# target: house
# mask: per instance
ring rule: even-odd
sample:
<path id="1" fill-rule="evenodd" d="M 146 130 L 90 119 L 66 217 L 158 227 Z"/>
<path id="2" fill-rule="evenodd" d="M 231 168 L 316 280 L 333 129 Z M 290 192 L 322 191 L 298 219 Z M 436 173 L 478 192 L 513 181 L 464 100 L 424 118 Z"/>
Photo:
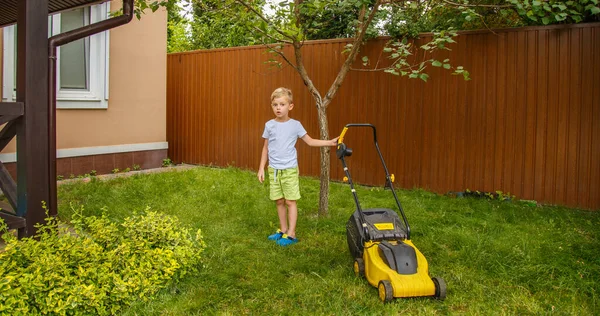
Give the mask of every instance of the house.
<path id="1" fill-rule="evenodd" d="M 90 173 L 94 169 L 98 174 L 109 173 L 114 169 L 152 168 L 159 167 L 167 156 L 166 127 L 166 34 L 167 14 L 164 9 L 153 13 L 146 12 L 140 20 L 134 19 L 127 25 L 100 33 L 57 48 L 57 103 L 56 120 L 57 174 L 66 178 Z M 50 36 L 108 18 L 110 12 L 121 8 L 121 1 L 111 1 L 49 15 L 48 19 Z M 2 102 L 16 102 L 16 38 L 17 26 L 11 25 L 0 29 Z M 14 138 L 0 154 L 0 158 L 14 178 L 16 174 L 16 142 Z"/>
<path id="2" fill-rule="evenodd" d="M 145 15 L 143 21 L 132 21 L 134 0 L 111 2 L 101 0 L 0 0 L 0 49 L 2 96 L 0 107 L 0 187 L 10 205 L 0 204 L 0 218 L 4 219 L 10 229 L 17 229 L 19 237 L 36 235 L 36 224 L 44 221 L 46 204 L 51 216 L 57 213 L 56 181 L 59 176 L 92 173 L 107 173 L 114 169 L 158 167 L 166 156 L 166 11 Z M 122 7 L 123 15 L 109 15 Z"/>

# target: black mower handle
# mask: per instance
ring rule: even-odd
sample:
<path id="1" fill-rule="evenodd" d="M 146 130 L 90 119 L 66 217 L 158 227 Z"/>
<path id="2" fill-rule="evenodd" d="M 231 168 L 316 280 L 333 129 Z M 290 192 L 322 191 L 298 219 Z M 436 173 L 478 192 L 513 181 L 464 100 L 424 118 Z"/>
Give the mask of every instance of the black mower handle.
<path id="1" fill-rule="evenodd" d="M 376 128 L 374 125 L 367 123 L 353 123 L 345 125 L 345 126 L 341 133 L 339 138 L 338 139 L 338 144 L 342 143 L 344 138 L 345 134 L 350 127 L 371 127 L 373 131 L 374 141 L 377 145 Z"/>
<path id="2" fill-rule="evenodd" d="M 350 173 L 344 157 L 352 155 L 352 150 L 343 143 L 343 138 L 350 127 L 370 127 L 373 132 L 373 138 L 376 149 L 384 169 L 386 177 L 386 185 L 390 188 L 406 227 L 407 239 L 410 239 L 410 227 L 406 216 L 392 184 L 393 180 L 393 175 L 391 176 L 386 165 L 377 141 L 376 129 L 374 125 L 367 123 L 353 123 L 345 125 L 338 139 L 337 152 L 337 156 L 341 161 L 354 197 L 357 208 L 360 212 L 363 223 L 365 222 L 364 218 L 364 214 L 362 214 L 362 209 L 359 202 Z"/>

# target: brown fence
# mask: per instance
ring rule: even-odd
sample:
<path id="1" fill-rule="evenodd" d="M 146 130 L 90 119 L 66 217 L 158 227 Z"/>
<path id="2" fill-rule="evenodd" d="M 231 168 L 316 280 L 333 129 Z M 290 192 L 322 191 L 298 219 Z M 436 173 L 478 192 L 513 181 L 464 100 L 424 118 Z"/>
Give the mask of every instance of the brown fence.
<path id="1" fill-rule="evenodd" d="M 397 77 L 379 72 L 352 71 L 328 110 L 331 135 L 337 135 L 346 123 L 371 123 L 377 126 L 379 142 L 390 171 L 396 175 L 396 186 L 406 188 L 418 187 L 440 192 L 471 190 L 509 192 L 523 199 L 534 199 L 540 202 L 594 209 L 600 209 L 600 23 L 592 24 L 461 33 L 451 51 L 440 58 L 449 58 L 454 65 L 462 65 L 470 71 L 472 80 L 467 82 L 438 68 L 431 69 L 429 82 Z M 313 138 L 319 138 L 315 105 L 298 75 L 289 67 L 272 69 L 264 62 L 270 58 L 263 47 L 244 47 L 168 54 L 167 131 L 170 158 L 177 162 L 223 166 L 230 165 L 257 170 L 263 141 L 261 137 L 265 122 L 273 117 L 270 107 L 270 92 L 280 86 L 290 87 L 295 93 L 295 107 L 291 113 L 292 117 L 300 120 Z M 303 49 L 308 71 L 319 90 L 324 93 L 332 82 L 343 60 L 344 40 L 308 42 Z M 358 182 L 369 184 L 383 184 L 383 175 L 367 130 L 357 129 L 349 132 L 344 142 L 355 151 L 350 160 L 350 170 Z M 319 151 L 299 141 L 298 149 L 301 175 L 319 174 Z M 375 66 L 385 40 L 380 38 L 367 44 L 362 52 L 370 56 L 371 66 Z M 332 179 L 339 179 L 343 176 L 340 164 L 332 154 Z"/>

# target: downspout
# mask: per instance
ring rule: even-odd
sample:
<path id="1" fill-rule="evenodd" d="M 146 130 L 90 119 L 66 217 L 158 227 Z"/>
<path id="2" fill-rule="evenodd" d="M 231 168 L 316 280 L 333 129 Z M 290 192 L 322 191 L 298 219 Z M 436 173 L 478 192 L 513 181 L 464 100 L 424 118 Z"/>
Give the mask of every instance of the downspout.
<path id="1" fill-rule="evenodd" d="M 112 18 L 95 23 L 76 29 L 50 37 L 48 41 L 49 49 L 49 61 L 48 65 L 49 77 L 49 91 L 48 95 L 49 117 L 49 174 L 50 201 L 48 201 L 48 209 L 51 215 L 57 215 L 57 185 L 56 156 L 57 152 L 56 145 L 56 73 L 57 47 L 83 38 L 98 33 L 129 23 L 132 19 L 134 6 L 133 5 L 134 0 L 123 0 L 123 14 Z"/>

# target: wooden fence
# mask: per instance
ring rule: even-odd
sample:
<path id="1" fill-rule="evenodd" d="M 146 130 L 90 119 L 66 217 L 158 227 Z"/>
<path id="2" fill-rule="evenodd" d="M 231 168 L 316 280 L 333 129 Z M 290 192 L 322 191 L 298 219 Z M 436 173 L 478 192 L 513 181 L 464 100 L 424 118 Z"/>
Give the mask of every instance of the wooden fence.
<path id="1" fill-rule="evenodd" d="M 472 81 L 466 81 L 440 68 L 429 68 L 430 80 L 426 82 L 377 72 L 351 71 L 328 110 L 330 135 L 337 136 L 346 123 L 371 123 L 377 126 L 379 143 L 389 168 L 396 176 L 396 187 L 409 188 L 419 187 L 441 193 L 469 190 L 509 192 L 519 198 L 596 210 L 600 208 L 600 23 L 578 25 L 467 32 L 461 33 L 451 51 L 438 57 L 450 59 L 453 65 L 463 65 L 471 74 Z M 276 87 L 283 86 L 293 89 L 295 106 L 290 115 L 301 121 L 312 138 L 319 138 L 315 104 L 299 77 L 291 67 L 271 68 L 265 63 L 271 56 L 261 46 L 188 52 L 168 55 L 167 119 L 167 137 L 169 144 L 169 157 L 176 162 L 222 166 L 231 165 L 254 170 L 258 167 L 263 141 L 261 137 L 265 122 L 273 117 L 270 105 L 270 94 Z M 321 94 L 327 91 L 344 59 L 345 40 L 311 41 L 302 48 L 308 71 Z M 350 159 L 350 171 L 357 182 L 381 185 L 384 179 L 368 130 L 358 129 L 349 132 L 344 142 L 355 151 Z M 299 141 L 298 150 L 301 174 L 317 176 L 319 172 L 319 151 Z M 385 38 L 368 42 L 362 52 L 370 57 L 371 67 L 386 61 L 380 55 Z M 339 162 L 332 153 L 332 179 L 340 179 L 344 176 Z"/>

